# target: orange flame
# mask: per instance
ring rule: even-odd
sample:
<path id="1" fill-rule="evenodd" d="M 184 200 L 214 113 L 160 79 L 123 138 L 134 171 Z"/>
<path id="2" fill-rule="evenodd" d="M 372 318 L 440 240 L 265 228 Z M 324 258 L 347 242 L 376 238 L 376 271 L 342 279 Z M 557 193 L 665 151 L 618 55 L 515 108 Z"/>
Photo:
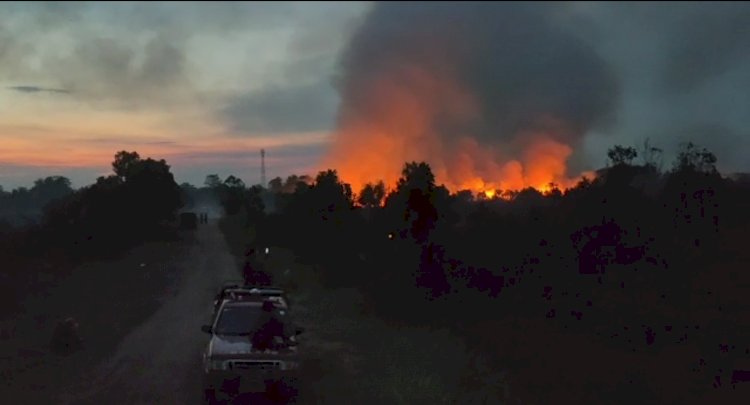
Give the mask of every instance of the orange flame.
<path id="1" fill-rule="evenodd" d="M 586 172 L 574 177 L 566 177 L 567 161 L 572 152 L 572 148 L 548 137 L 538 137 L 523 150 L 520 158 L 503 161 L 490 150 L 481 150 L 478 145 L 465 144 L 456 151 L 456 160 L 451 162 L 445 159 L 433 158 L 417 153 L 412 154 L 396 153 L 404 157 L 398 160 L 389 161 L 390 152 L 399 151 L 394 138 L 386 136 L 376 136 L 359 135 L 355 138 L 365 141 L 352 147 L 348 154 L 342 156 L 330 167 L 336 167 L 342 180 L 350 184 L 354 193 L 359 192 L 366 183 L 374 183 L 382 179 L 387 185 L 392 186 L 397 182 L 404 161 L 423 160 L 430 164 L 438 184 L 443 184 L 451 191 L 470 190 L 475 194 L 481 193 L 489 199 L 502 197 L 499 191 L 516 191 L 529 187 L 534 188 L 545 194 L 555 187 L 561 189 L 573 187 L 583 176 L 594 178 L 594 172 Z"/>
<path id="2" fill-rule="evenodd" d="M 470 190 L 487 198 L 500 197 L 498 191 L 519 190 L 529 187 L 545 192 L 551 191 L 553 184 L 560 188 L 570 188 L 582 177 L 567 177 L 567 161 L 573 149 L 561 141 L 564 124 L 546 125 L 546 129 L 516 134 L 506 142 L 481 142 L 469 134 L 452 134 L 446 137 L 441 123 L 447 121 L 460 124 L 476 122 L 479 112 L 476 100 L 452 81 L 413 67 L 403 67 L 396 71 L 372 80 L 364 91 L 367 97 L 355 107 L 344 104 L 341 108 L 339 129 L 334 135 L 332 148 L 322 162 L 321 169 L 336 168 L 342 181 L 349 183 L 356 194 L 367 184 L 382 180 L 389 187 L 395 185 L 405 162 L 424 161 L 431 165 L 437 184 L 443 184 L 451 191 Z"/>

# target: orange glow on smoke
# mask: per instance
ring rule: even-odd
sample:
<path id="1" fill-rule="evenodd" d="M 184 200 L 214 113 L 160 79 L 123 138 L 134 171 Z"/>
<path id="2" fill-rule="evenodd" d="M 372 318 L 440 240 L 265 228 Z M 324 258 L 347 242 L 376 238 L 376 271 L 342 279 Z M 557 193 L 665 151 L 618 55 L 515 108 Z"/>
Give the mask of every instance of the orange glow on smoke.
<path id="1" fill-rule="evenodd" d="M 437 184 L 443 184 L 452 192 L 469 189 L 476 195 L 482 193 L 488 198 L 497 198 L 501 195 L 498 191 L 519 190 L 532 187 L 547 193 L 552 182 L 560 189 L 572 187 L 581 177 L 567 178 L 567 161 L 572 153 L 572 148 L 558 139 L 566 139 L 563 124 L 545 125 L 547 129 L 515 134 L 508 140 L 479 140 L 471 134 L 455 133 L 441 134 L 441 130 L 450 131 L 441 124 L 447 121 L 460 128 L 477 121 L 480 115 L 476 100 L 452 81 L 413 67 L 401 67 L 398 71 L 372 78 L 365 89 L 361 89 L 363 100 L 357 99 L 357 106 L 342 105 L 338 131 L 334 134 L 332 146 L 328 154 L 321 163 L 320 170 L 335 168 L 343 181 L 350 184 L 356 194 L 368 183 L 375 183 L 381 180 L 389 187 L 395 186 L 405 162 L 427 162 L 435 175 Z"/>
<path id="2" fill-rule="evenodd" d="M 352 190 L 357 193 L 368 183 L 374 183 L 381 179 L 389 186 L 395 185 L 399 177 L 404 162 L 414 160 L 419 161 L 423 160 L 430 164 L 438 184 L 443 184 L 452 192 L 463 190 L 470 190 L 475 194 L 483 193 L 487 199 L 500 198 L 498 191 L 517 191 L 531 186 L 543 193 L 551 191 L 553 185 L 562 190 L 574 186 L 584 175 L 590 178 L 594 178 L 594 173 L 587 172 L 575 177 L 566 177 L 566 162 L 572 152 L 572 148 L 549 137 L 538 136 L 525 147 L 518 159 L 502 160 L 502 156 L 496 151 L 489 149 L 482 150 L 474 143 L 467 141 L 455 151 L 456 160 L 432 158 L 423 153 L 406 154 L 400 147 L 404 143 L 393 137 L 361 134 L 355 137 L 363 141 L 353 145 L 348 153 L 337 163 L 332 163 L 332 167 L 336 167 L 341 178 L 352 186 Z M 403 157 L 390 161 L 388 156 L 396 154 Z"/>

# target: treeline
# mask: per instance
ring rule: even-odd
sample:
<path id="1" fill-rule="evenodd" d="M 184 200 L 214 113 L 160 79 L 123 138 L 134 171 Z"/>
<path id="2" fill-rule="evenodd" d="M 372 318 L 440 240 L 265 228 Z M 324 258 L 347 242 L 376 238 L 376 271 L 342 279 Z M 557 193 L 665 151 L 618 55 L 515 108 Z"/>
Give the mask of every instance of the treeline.
<path id="1" fill-rule="evenodd" d="M 750 325 L 743 314 L 750 310 L 744 291 L 750 281 L 745 264 L 748 258 L 742 236 L 750 223 L 750 186 L 742 179 L 723 178 L 716 168 L 717 159 L 710 151 L 686 143 L 670 169 L 663 172 L 656 163 L 633 164 L 638 152 L 632 148 L 617 146 L 609 151 L 610 164 L 593 179 L 584 179 L 568 191 L 555 188 L 543 194 L 534 189 L 495 193 L 503 198 L 485 198 L 464 190 L 453 194 L 437 183 L 427 163 L 407 163 L 395 188 L 386 193 L 383 184 L 369 185 L 357 195 L 331 170 L 319 173 L 312 182 L 298 181 L 293 191 L 274 184 L 275 212 L 254 216 L 260 243 L 290 247 L 304 261 L 314 266 L 329 286 L 356 287 L 366 294 L 374 312 L 393 321 L 449 327 L 466 332 L 471 340 L 471 326 L 498 319 L 542 319 L 563 329 L 608 337 L 607 344 L 626 351 L 652 352 L 697 341 L 702 350 L 693 362 L 709 385 L 716 377 L 729 384 L 736 360 L 750 357 Z M 481 333 L 504 333 L 500 330 Z"/>
<path id="2" fill-rule="evenodd" d="M 0 252 L 10 260 L 23 260 L 27 258 L 52 258 L 56 261 L 72 260 L 116 254 L 142 241 L 166 236 L 179 208 L 184 204 L 184 195 L 174 178 L 166 161 L 143 158 L 136 152 L 117 152 L 112 164 L 113 174 L 99 177 L 94 184 L 72 191 L 68 178 L 56 177 L 38 180 L 32 190 L 12 192 L 10 198 L 18 204 L 25 198 L 29 201 L 35 201 L 42 212 L 39 221 L 17 228 L 7 228 L 0 240 Z"/>
<path id="3" fill-rule="evenodd" d="M 37 223 L 42 216 L 44 208 L 51 202 L 64 197 L 70 194 L 74 191 L 68 178 L 61 176 L 50 176 L 36 180 L 31 188 L 23 187 L 19 187 L 10 191 L 6 191 L 0 185 L 0 223 L 0 227 L 6 228 L 20 226 Z"/>

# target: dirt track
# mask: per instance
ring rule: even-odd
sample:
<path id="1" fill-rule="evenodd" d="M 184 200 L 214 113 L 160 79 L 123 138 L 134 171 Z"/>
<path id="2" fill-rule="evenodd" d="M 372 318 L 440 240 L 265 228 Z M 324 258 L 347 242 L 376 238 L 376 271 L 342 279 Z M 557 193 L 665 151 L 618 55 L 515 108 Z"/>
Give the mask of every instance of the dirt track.
<path id="1" fill-rule="evenodd" d="M 99 365 L 81 376 L 80 381 L 63 390 L 59 403 L 68 404 L 200 404 L 201 382 L 201 353 L 209 337 L 200 332 L 200 326 L 209 319 L 213 295 L 222 282 L 228 279 L 236 279 L 238 275 L 235 262 L 216 223 L 200 226 L 196 234 L 196 242 L 187 254 L 178 260 L 186 271 L 175 296 L 169 300 L 146 321 L 131 331 L 120 343 L 114 353 Z M 112 316 L 116 317 L 117 313 L 113 311 Z"/>
<path id="2" fill-rule="evenodd" d="M 89 349 L 58 362 L 62 367 L 51 367 L 72 384 L 60 384 L 57 377 L 44 377 L 36 381 L 50 386 L 43 392 L 24 388 L 32 385 L 15 384 L 24 397 L 19 403 L 102 404 L 196 404 L 201 402 L 201 353 L 208 339 L 199 329 L 209 319 L 213 295 L 224 280 L 239 278 L 236 259 L 217 225 L 213 223 L 200 227 L 192 236 L 173 246 L 175 253 L 166 254 L 163 264 L 179 275 L 178 280 L 163 286 L 166 293 L 158 294 L 160 303 L 153 305 L 147 315 L 135 322 L 121 324 L 122 334 L 97 356 Z M 293 252 L 275 248 L 271 268 L 292 269 L 288 279 L 285 271 L 277 275 L 281 286 L 290 281 L 290 293 L 300 326 L 305 326 L 306 366 L 299 399 L 301 403 L 448 403 L 446 395 L 451 392 L 466 359 L 461 349 L 440 355 L 441 360 L 458 366 L 447 369 L 434 367 L 436 346 L 457 348 L 460 342 L 454 337 L 442 332 L 410 331 L 391 328 L 380 321 L 360 315 L 361 297 L 351 289 L 332 290 L 319 285 L 310 269 L 295 262 Z M 118 319 L 132 312 L 130 306 L 140 297 L 127 297 L 118 305 L 109 305 L 105 298 L 95 298 L 99 307 L 96 325 L 113 328 Z M 121 274 L 142 261 L 142 256 L 135 252 L 115 262 L 103 263 L 104 268 L 123 264 L 114 274 Z M 133 285 L 149 285 L 146 278 L 138 282 L 128 282 L 112 298 L 125 294 L 150 294 L 133 289 Z M 96 333 L 91 329 L 88 335 L 91 342 Z M 262 397 L 253 395 L 253 404 Z M 9 398 L 21 398 L 15 392 Z M 84 300 L 89 307 L 92 298 Z"/>
<path id="3" fill-rule="evenodd" d="M 80 305 L 90 308 L 92 302 L 96 303 L 95 318 L 86 323 L 88 330 L 82 334 L 88 344 L 83 351 L 66 358 L 45 357 L 49 363 L 42 370 L 30 371 L 22 384 L 18 379 L 10 383 L 12 389 L 0 397 L 18 399 L 17 403 L 40 404 L 197 404 L 202 402 L 201 354 L 209 339 L 199 328 L 209 320 L 213 296 L 223 281 L 239 278 L 238 264 L 215 220 L 212 224 L 200 226 L 198 230 L 173 246 L 160 263 L 154 259 L 155 255 L 134 251 L 115 261 L 97 264 L 90 270 L 74 273 L 76 279 L 67 283 L 87 287 L 73 294 L 69 291 L 54 301 L 41 299 L 39 311 L 51 311 L 50 306 L 61 305 L 77 296 L 82 296 Z M 347 361 L 354 357 L 350 343 L 343 342 L 342 327 L 352 323 L 332 314 L 342 315 L 342 308 L 332 311 L 330 305 L 339 306 L 345 301 L 345 310 L 354 311 L 353 298 L 328 291 L 324 294 L 309 286 L 304 291 L 291 294 L 296 310 L 301 314 L 300 325 L 306 327 L 305 340 L 312 366 L 303 382 L 315 387 L 302 387 L 299 400 L 303 403 L 340 403 L 342 394 L 346 397 L 353 395 L 342 382 L 353 376 Z M 169 273 L 177 274 L 176 280 L 146 291 L 150 276 L 144 273 L 138 280 L 130 280 L 126 283 L 114 276 L 138 267 L 147 256 L 152 258 L 146 268 L 160 273 L 166 265 Z M 136 322 L 119 322 L 132 312 L 134 303 L 155 300 L 150 296 L 160 290 L 158 302 L 143 306 L 144 317 Z M 294 267 L 291 251 L 275 255 L 275 267 L 282 268 Z M 104 295 L 91 296 L 104 281 L 117 283 L 118 289 L 109 288 Z M 28 327 L 30 335 L 39 335 L 38 351 L 42 352 L 46 334 Z M 257 394 L 242 397 L 256 403 L 263 403 L 264 398 Z M 106 335 L 114 341 L 109 346 L 103 343 L 105 339 L 98 335 Z M 122 333 L 109 333 L 101 328 L 122 329 Z M 72 290 L 69 285 L 59 290 Z M 99 276 L 92 280 L 89 273 Z M 145 286 L 140 291 L 135 286 Z M 60 309 L 61 314 L 70 310 Z M 320 325 L 327 325 L 322 332 Z"/>

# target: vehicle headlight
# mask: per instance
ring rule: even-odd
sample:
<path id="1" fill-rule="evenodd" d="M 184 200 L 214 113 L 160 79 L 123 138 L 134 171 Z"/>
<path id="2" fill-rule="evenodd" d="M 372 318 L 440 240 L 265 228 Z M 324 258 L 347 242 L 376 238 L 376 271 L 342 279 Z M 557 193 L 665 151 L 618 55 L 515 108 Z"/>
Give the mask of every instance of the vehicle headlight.
<path id="1" fill-rule="evenodd" d="M 210 370 L 225 370 L 226 366 L 225 361 L 221 360 L 209 360 L 207 363 L 207 369 Z"/>

